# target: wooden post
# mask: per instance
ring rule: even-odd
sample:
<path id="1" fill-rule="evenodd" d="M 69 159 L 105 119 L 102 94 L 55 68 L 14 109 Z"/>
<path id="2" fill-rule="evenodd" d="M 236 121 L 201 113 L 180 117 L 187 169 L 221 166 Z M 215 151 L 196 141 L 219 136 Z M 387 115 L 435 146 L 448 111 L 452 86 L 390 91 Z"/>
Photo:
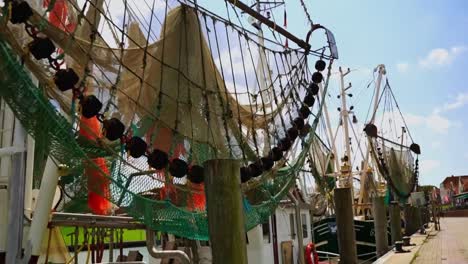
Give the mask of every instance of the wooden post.
<path id="1" fill-rule="evenodd" d="M 205 190 L 206 194 L 208 223 L 212 252 L 213 264 L 246 264 L 247 260 L 246 237 L 245 233 L 243 207 L 240 184 L 240 166 L 238 161 L 234 160 L 208 160 L 204 164 Z"/>
<path id="2" fill-rule="evenodd" d="M 414 228 L 412 227 L 414 224 L 414 218 L 412 212 L 412 208 L 410 204 L 408 203 L 406 203 L 404 207 L 404 211 L 405 227 L 405 235 L 407 236 L 412 235 L 412 232 Z"/>
<path id="3" fill-rule="evenodd" d="M 423 225 L 422 214 L 422 208 L 417 206 L 412 208 L 414 208 L 414 213 L 416 229 L 415 231 L 419 230 L 422 226 Z"/>
<path id="4" fill-rule="evenodd" d="M 390 207 L 390 220 L 391 232 L 392 244 L 394 245 L 396 241 L 402 241 L 401 223 L 399 202 L 395 201 L 392 201 Z"/>
<path id="5" fill-rule="evenodd" d="M 340 258 L 340 264 L 357 264 L 357 254 L 355 234 L 353 214 L 353 204 L 351 194 L 351 190 L 348 186 L 343 188 L 335 188 L 334 193 L 334 197 L 336 217 L 337 230 L 338 242 Z"/>
<path id="6" fill-rule="evenodd" d="M 376 253 L 378 257 L 384 255 L 388 250 L 388 246 L 387 223 L 385 203 L 385 197 L 379 196 L 374 196 L 372 199 L 373 208 L 374 224 L 375 233 L 376 249 Z"/>

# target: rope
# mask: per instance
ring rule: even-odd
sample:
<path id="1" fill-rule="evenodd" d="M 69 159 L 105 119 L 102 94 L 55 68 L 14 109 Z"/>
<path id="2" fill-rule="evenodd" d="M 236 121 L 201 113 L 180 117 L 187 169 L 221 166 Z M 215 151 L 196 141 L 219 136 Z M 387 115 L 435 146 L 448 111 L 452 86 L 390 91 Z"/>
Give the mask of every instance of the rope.
<path id="1" fill-rule="evenodd" d="M 304 2 L 304 0 L 300 0 L 300 2 L 304 12 L 305 12 L 309 25 L 312 26 L 314 25 L 312 21 L 311 17 L 306 6 Z"/>

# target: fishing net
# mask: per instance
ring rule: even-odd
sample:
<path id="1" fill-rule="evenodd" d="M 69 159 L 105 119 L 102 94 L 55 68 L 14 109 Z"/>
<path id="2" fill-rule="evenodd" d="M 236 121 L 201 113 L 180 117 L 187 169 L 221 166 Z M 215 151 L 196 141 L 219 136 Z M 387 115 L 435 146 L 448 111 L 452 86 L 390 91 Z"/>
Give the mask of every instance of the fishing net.
<path id="1" fill-rule="evenodd" d="M 231 23 L 219 23 L 219 19 L 191 6 L 179 5 L 168 11 L 167 2 L 160 29 L 160 37 L 150 44 L 149 34 L 145 37 L 138 23 L 129 23 L 128 31 L 120 30 L 127 43 L 112 49 L 97 31 L 95 24 L 100 24 L 96 15 L 102 8 L 90 2 L 85 16 L 83 8 L 77 16 L 76 29 L 54 26 L 37 13 L 29 21 L 62 49 L 65 64 L 75 70 L 81 78 L 80 83 L 104 102 L 104 118 L 116 117 L 123 121 L 128 133 L 145 139 L 150 148 L 163 150 L 173 159 L 180 159 L 191 165 L 203 165 L 204 161 L 216 158 L 237 158 L 245 166 L 266 155 L 284 137 L 298 115 L 312 77 L 307 61 L 307 52 L 282 47 L 268 48 L 255 41 L 252 33 L 240 30 Z M 83 131 L 93 131 L 82 119 L 78 120 L 76 103 L 70 91 L 64 93 L 58 92 L 52 80 L 53 72 L 27 54 L 13 33 L 12 27 L 6 27 L 1 31 L 0 54 L 0 94 L 12 109 L 25 128 L 36 140 L 37 144 L 56 159 L 70 168 L 70 174 L 75 176 L 67 186 L 68 190 L 73 190 L 76 199 L 91 189 L 142 222 L 154 229 L 193 239 L 208 240 L 207 216 L 205 209 L 193 205 L 195 195 L 204 195 L 203 184 L 195 184 L 186 179 L 173 177 L 167 169 L 155 170 L 148 165 L 147 157 L 134 158 L 126 153 L 124 144 L 111 142 L 95 134 L 92 140 L 83 137 Z M 321 104 L 315 104 L 309 117 L 304 118 L 308 127 L 271 169 L 242 185 L 246 198 L 244 204 L 246 230 L 250 229 L 266 220 L 293 185 L 315 139 L 315 132 L 322 109 Z M 106 178 L 89 185 L 90 169 Z M 40 90 L 32 81 L 28 72 L 32 72 L 42 86 Z M 330 75 L 328 71 L 321 100 L 325 97 Z M 60 113 L 48 98 L 52 98 L 60 105 Z M 26 68 L 19 62 L 14 53 L 21 55 Z M 266 62 L 275 66 L 270 69 L 263 68 Z M 72 0 L 68 6 L 79 10 Z M 250 193 L 261 194 L 252 200 Z M 103 184 L 109 184 L 109 189 L 99 188 Z M 103 159 L 103 164 L 97 165 L 97 159 Z M 106 22 L 113 22 L 103 14 Z M 235 65 L 233 56 L 239 56 Z M 108 166 L 108 173 L 102 167 Z"/>
<path id="2" fill-rule="evenodd" d="M 377 162 L 379 171 L 385 178 L 393 191 L 401 198 L 405 198 L 409 197 L 416 183 L 416 175 L 414 165 L 414 159 L 410 150 L 407 147 L 393 146 L 391 142 L 379 142 L 375 141 L 371 144 L 374 158 Z M 399 151 L 395 148 L 401 149 Z"/>
<path id="3" fill-rule="evenodd" d="M 383 104 L 383 113 L 381 119 L 379 135 L 377 135 L 377 129 L 375 126 L 375 135 L 368 137 L 373 161 L 377 168 L 379 173 L 383 176 L 395 194 L 401 199 L 405 199 L 409 197 L 414 188 L 417 184 L 418 170 L 418 156 L 420 153 L 419 145 L 413 143 L 409 146 L 404 145 L 407 134 L 412 141 L 411 135 L 402 115 L 388 81 L 388 79 L 378 102 Z M 396 143 L 397 139 L 401 143 Z M 398 131 L 397 127 L 402 129 Z M 397 108 L 398 112 L 393 109 Z"/>

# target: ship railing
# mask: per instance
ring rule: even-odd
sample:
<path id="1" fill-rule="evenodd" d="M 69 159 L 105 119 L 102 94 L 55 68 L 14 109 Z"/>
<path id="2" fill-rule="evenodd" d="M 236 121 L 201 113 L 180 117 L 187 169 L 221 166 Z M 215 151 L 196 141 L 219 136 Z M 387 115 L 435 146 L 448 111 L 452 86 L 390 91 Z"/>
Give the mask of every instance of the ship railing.
<path id="1" fill-rule="evenodd" d="M 323 251 L 316 251 L 319 256 L 319 259 L 323 260 L 330 261 L 333 259 L 339 258 L 340 256 L 339 254 L 331 252 Z"/>

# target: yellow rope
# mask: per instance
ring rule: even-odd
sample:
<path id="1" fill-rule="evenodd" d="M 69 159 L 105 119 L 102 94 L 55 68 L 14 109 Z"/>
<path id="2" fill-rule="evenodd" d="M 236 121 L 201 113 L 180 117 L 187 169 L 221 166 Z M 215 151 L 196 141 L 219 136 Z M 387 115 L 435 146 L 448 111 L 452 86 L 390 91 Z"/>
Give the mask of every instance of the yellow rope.
<path id="1" fill-rule="evenodd" d="M 85 240 L 79 249 L 78 249 L 77 253 L 73 256 L 67 261 L 66 260 L 66 264 L 70 264 L 81 251 L 84 247 L 86 244 L 88 248 L 87 260 L 86 258 L 86 263 L 89 263 L 89 256 L 90 250 L 90 246 L 88 242 L 88 238 L 86 241 Z"/>

